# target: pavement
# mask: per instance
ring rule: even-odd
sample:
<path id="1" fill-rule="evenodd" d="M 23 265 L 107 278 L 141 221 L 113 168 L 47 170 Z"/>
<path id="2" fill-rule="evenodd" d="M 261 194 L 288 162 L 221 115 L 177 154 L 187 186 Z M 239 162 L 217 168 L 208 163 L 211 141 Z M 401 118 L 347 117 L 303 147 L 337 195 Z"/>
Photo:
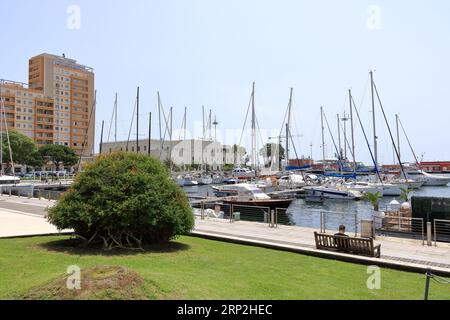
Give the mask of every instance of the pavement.
<path id="1" fill-rule="evenodd" d="M 56 227 L 49 223 L 45 218 L 47 208 L 54 205 L 55 201 L 42 200 L 36 199 L 29 199 L 25 197 L 10 196 L 6 195 L 0 195 L 0 238 L 15 237 L 32 236 L 37 235 L 60 234 Z"/>

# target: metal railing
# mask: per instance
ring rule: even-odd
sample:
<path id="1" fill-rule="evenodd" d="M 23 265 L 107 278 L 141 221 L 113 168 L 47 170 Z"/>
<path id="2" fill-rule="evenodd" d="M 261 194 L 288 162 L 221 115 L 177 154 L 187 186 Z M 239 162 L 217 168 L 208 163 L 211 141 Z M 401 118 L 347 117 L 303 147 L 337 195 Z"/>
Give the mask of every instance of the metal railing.
<path id="1" fill-rule="evenodd" d="M 41 199 L 43 198 L 49 200 L 59 200 L 63 192 L 62 191 L 58 191 L 39 189 L 35 189 L 28 186 L 23 186 L 17 185 L 15 186 L 0 186 L 0 196 L 9 196 L 9 197 L 13 196 L 29 198 L 36 198 Z"/>
<path id="2" fill-rule="evenodd" d="M 417 218 L 403 217 L 398 214 L 395 215 L 386 213 L 384 216 L 374 215 L 373 220 L 375 232 L 379 234 L 392 235 L 398 235 L 410 238 L 413 238 L 421 240 L 423 245 L 425 244 L 425 226 L 423 218 Z"/>
<path id="3" fill-rule="evenodd" d="M 270 214 L 270 208 L 268 207 L 253 206 L 237 205 L 231 204 L 230 213 L 230 222 L 234 222 L 235 220 L 250 221 L 256 222 L 271 223 Z"/>
<path id="4" fill-rule="evenodd" d="M 450 242 L 450 220 L 436 219 L 434 219 L 433 224 L 433 229 L 435 246 L 437 246 L 437 241 Z"/>
<path id="5" fill-rule="evenodd" d="M 304 221 L 295 221 L 288 208 L 278 208 L 272 209 L 269 207 L 253 206 L 226 204 L 202 201 L 199 205 L 201 220 L 209 217 L 222 218 L 227 220 L 232 223 L 238 220 L 254 222 L 265 223 L 272 228 L 276 228 L 280 225 L 288 225 L 302 227 L 306 227 L 324 232 L 337 232 L 340 225 L 345 225 L 347 233 L 353 233 L 356 237 L 360 229 L 359 215 L 355 212 L 342 212 L 319 210 L 316 209 L 308 210 L 308 219 Z M 208 210 L 214 210 L 213 216 Z"/>
<path id="6" fill-rule="evenodd" d="M 291 214 L 289 213 L 287 208 L 275 208 L 274 213 L 274 224 L 276 228 L 279 225 L 277 224 L 286 225 L 294 225 L 293 220 L 292 222 Z"/>
<path id="7" fill-rule="evenodd" d="M 354 233 L 355 238 L 358 234 L 359 227 L 358 214 L 356 213 L 346 213 L 342 212 L 326 211 L 320 210 L 320 232 L 325 233 L 331 230 L 337 231 L 340 225 L 344 225 L 346 228 L 346 232 Z"/>

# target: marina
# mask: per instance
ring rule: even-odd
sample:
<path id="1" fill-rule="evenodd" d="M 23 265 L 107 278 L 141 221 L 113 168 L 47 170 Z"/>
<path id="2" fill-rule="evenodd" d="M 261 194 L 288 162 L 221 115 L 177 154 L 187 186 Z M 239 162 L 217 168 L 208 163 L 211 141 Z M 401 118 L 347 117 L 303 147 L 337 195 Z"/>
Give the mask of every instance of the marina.
<path id="1" fill-rule="evenodd" d="M 383 1 L 379 3 L 287 0 L 281 1 L 115 1 L 110 6 L 98 0 L 56 4 L 49 0 L 32 4 L 3 0 L 4 45 L 0 78 L 0 300 L 90 301 L 101 300 L 145 300 L 149 311 L 178 318 L 286 318 L 308 309 L 296 304 L 296 300 L 450 300 L 450 150 L 445 131 L 450 117 L 450 42 L 445 40 L 450 29 L 450 1 L 419 2 Z M 348 308 L 326 308 L 313 303 L 312 310 L 330 310 L 335 316 Z"/>
<path id="2" fill-rule="evenodd" d="M 322 201 L 311 201 L 302 193 L 301 199 L 294 195 L 295 198 L 289 206 L 286 211 L 288 219 L 288 224 L 304 227 L 312 227 L 316 228 L 320 227 L 319 215 L 321 211 L 334 212 L 339 214 L 343 219 L 332 224 L 332 228 L 336 229 L 340 223 L 344 223 L 350 226 L 353 225 L 356 217 L 358 221 L 366 219 L 372 220 L 373 214 L 373 208 L 370 202 L 362 200 L 358 201 L 353 201 L 334 199 L 322 199 Z M 191 199 L 194 206 L 198 207 L 203 203 L 209 203 L 212 209 L 215 203 L 222 203 L 222 198 L 218 197 L 213 197 L 214 193 L 214 186 L 192 186 L 183 188 Z M 418 190 L 413 190 L 409 196 L 416 196 L 437 197 L 450 198 L 450 187 L 445 186 L 443 187 L 423 187 Z M 398 198 L 387 196 L 380 198 L 379 205 L 381 209 L 389 208 L 390 202 Z M 292 196 L 288 190 L 287 195 Z M 299 189 L 297 193 L 302 189 Z"/>

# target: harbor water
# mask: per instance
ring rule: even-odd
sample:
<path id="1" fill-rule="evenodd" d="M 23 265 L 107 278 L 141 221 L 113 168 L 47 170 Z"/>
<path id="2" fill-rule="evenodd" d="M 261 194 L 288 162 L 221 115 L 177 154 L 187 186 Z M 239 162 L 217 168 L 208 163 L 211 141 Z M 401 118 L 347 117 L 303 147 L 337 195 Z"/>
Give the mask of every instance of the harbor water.
<path id="1" fill-rule="evenodd" d="M 305 227 L 320 228 L 320 216 L 321 212 L 327 213 L 327 226 L 333 229 L 337 228 L 339 224 L 344 224 L 348 226 L 348 231 L 352 232 L 356 223 L 357 225 L 362 220 L 372 220 L 373 208 L 370 202 L 364 200 L 354 201 L 325 199 L 323 203 L 311 203 L 307 202 L 303 199 L 295 199 L 292 203 L 287 211 L 290 220 L 290 224 Z M 440 187 L 436 187 L 428 186 L 411 192 L 410 196 L 419 196 L 450 197 L 450 186 Z M 190 196 L 213 196 L 213 189 L 207 185 L 201 186 L 192 186 L 183 188 Z M 384 197 L 380 199 L 380 210 L 388 208 L 390 202 L 396 197 Z"/>

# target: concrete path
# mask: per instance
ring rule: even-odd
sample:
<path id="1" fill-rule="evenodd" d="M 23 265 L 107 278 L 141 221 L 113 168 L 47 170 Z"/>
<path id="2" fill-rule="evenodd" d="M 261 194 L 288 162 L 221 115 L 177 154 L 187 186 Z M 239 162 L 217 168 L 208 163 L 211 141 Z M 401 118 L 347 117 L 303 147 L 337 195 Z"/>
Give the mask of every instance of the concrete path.
<path id="1" fill-rule="evenodd" d="M 30 199 L 22 197 L 2 195 L 4 196 L 0 196 L 0 238 L 22 236 L 44 235 L 51 234 L 59 234 L 59 231 L 45 219 L 46 209 L 54 205 L 55 201 L 42 200 L 36 199 Z"/>

